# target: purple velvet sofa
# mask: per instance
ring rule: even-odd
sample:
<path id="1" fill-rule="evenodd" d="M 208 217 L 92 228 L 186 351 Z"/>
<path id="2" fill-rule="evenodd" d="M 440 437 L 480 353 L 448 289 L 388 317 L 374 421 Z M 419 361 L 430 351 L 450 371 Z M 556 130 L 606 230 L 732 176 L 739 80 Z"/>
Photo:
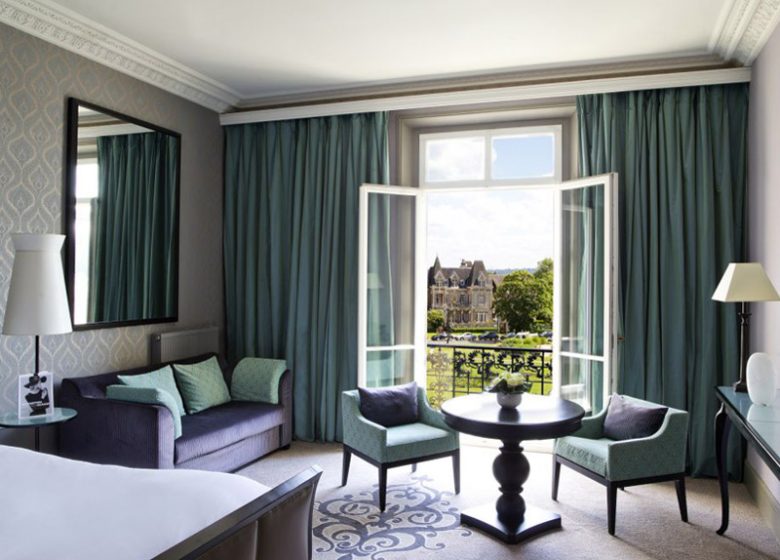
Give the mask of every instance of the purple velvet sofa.
<path id="1" fill-rule="evenodd" d="M 172 414 L 166 407 L 114 400 L 106 398 L 106 386 L 118 383 L 117 376 L 147 373 L 168 364 L 156 364 L 134 369 L 91 376 L 63 379 L 57 405 L 76 409 L 79 415 L 59 428 L 59 451 L 62 456 L 91 462 L 147 468 L 183 468 L 231 472 L 277 449 L 289 447 L 292 435 L 292 374 L 289 370 L 284 373 L 279 384 L 278 404 L 251 402 L 232 402 L 182 417 L 182 436 L 175 440 Z M 201 362 L 214 353 L 175 361 L 180 364 Z M 221 362 L 223 372 L 229 387 L 231 371 Z"/>

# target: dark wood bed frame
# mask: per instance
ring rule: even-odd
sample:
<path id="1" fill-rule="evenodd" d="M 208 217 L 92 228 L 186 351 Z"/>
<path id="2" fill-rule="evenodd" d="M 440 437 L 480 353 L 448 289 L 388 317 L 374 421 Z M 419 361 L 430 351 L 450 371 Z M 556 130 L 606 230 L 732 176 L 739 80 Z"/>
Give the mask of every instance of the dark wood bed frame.
<path id="1" fill-rule="evenodd" d="M 153 560 L 201 559 L 206 560 L 269 560 L 273 559 L 298 560 L 310 560 L 312 550 L 312 519 L 315 491 L 323 471 L 318 467 L 313 466 L 287 480 L 251 502 L 232 512 L 157 556 Z"/>

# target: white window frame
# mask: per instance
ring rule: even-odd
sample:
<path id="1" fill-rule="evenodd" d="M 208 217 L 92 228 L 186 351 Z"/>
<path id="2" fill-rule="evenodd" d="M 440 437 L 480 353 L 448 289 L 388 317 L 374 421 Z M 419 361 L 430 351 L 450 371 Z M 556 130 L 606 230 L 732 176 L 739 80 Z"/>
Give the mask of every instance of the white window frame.
<path id="1" fill-rule="evenodd" d="M 373 184 L 363 184 L 360 189 L 359 197 L 358 306 L 358 387 L 366 387 L 368 355 L 373 352 L 408 350 L 413 352 L 413 379 L 422 387 L 426 387 L 427 369 L 427 266 L 426 262 L 427 232 L 422 226 L 426 223 L 427 215 L 425 193 L 421 189 Z M 413 343 L 388 346 L 369 346 L 367 338 L 367 314 L 368 232 L 368 202 L 370 194 L 379 194 L 409 197 L 415 199 L 414 280 L 414 292 Z"/>
<path id="2" fill-rule="evenodd" d="M 388 350 L 413 350 L 414 378 L 420 386 L 425 386 L 427 377 L 427 273 L 429 264 L 426 260 L 427 236 L 427 207 L 426 192 L 442 192 L 442 189 L 370 185 L 362 185 L 360 191 L 359 258 L 358 295 L 358 386 L 364 387 L 366 382 L 367 356 L 369 352 Z M 387 347 L 368 347 L 366 314 L 368 203 L 369 193 L 390 194 L 416 197 L 415 228 L 415 263 L 414 344 L 403 344 Z M 618 259 L 617 218 L 618 176 L 612 173 L 550 184 L 506 185 L 494 187 L 501 190 L 555 189 L 554 233 L 556 239 L 561 239 L 561 225 L 562 191 L 605 184 L 605 268 L 603 277 L 605 294 L 604 303 L 604 350 L 602 356 L 584 355 L 561 350 L 561 279 L 559 270 L 562 254 L 557 240 L 554 247 L 553 383 L 552 396 L 561 396 L 561 378 L 560 363 L 561 357 L 582 358 L 604 363 L 604 377 L 603 396 L 605 405 L 614 388 L 617 341 L 617 293 Z M 457 308 L 447 310 L 445 319 L 449 322 L 462 322 L 467 313 L 461 308 L 459 294 L 453 294 L 451 303 L 444 297 L 444 304 Z M 450 192 L 481 191 L 485 186 L 466 188 L 448 185 L 444 188 Z"/>
<path id="3" fill-rule="evenodd" d="M 571 358 L 603 363 L 602 407 L 606 407 L 610 396 L 615 389 L 615 365 L 617 361 L 617 323 L 618 304 L 616 280 L 619 273 L 618 249 L 618 224 L 617 203 L 619 178 L 616 173 L 607 173 L 563 182 L 556 186 L 555 198 L 554 227 L 555 240 L 553 262 L 553 310 L 553 384 L 552 395 L 560 397 L 562 388 L 561 377 L 561 366 L 562 358 Z M 563 281 L 560 271 L 562 259 L 562 228 L 563 192 L 591 187 L 595 185 L 604 185 L 604 269 L 602 273 L 604 295 L 603 308 L 603 336 L 604 346 L 601 355 L 585 354 L 562 350 L 561 316 Z M 585 391 L 587 395 L 590 389 L 586 386 Z"/>
<path id="4" fill-rule="evenodd" d="M 418 183 L 421 187 L 433 190 L 443 188 L 466 187 L 523 186 L 551 184 L 557 184 L 562 182 L 563 167 L 563 126 L 559 124 L 485 129 L 477 130 L 463 130 L 435 133 L 424 133 L 419 136 L 418 152 L 419 156 Z M 491 179 L 492 159 L 492 141 L 494 137 L 518 135 L 535 135 L 537 134 L 552 134 L 554 139 L 554 174 L 549 177 L 532 177 L 520 179 Z M 484 163 L 485 175 L 483 179 L 475 180 L 459 180 L 430 182 L 426 181 L 427 171 L 427 145 L 429 141 L 453 138 L 473 138 L 482 137 L 484 144 Z"/>

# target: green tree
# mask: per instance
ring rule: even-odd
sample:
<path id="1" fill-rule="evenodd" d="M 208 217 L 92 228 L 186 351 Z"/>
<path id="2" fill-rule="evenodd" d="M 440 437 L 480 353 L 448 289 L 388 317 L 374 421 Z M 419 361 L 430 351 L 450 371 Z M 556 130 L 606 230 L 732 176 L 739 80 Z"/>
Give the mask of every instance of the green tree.
<path id="1" fill-rule="evenodd" d="M 525 270 L 515 271 L 507 275 L 496 290 L 494 300 L 494 309 L 496 314 L 508 323 L 510 329 L 516 331 L 539 331 L 549 329 L 552 323 L 553 276 L 551 259 L 545 259 L 538 263 L 537 269 L 532 273 Z"/>
<path id="2" fill-rule="evenodd" d="M 440 327 L 444 327 L 445 323 L 445 320 L 443 311 L 439 309 L 432 309 L 428 310 L 427 317 L 427 328 L 428 332 L 436 332 Z"/>
<path id="3" fill-rule="evenodd" d="M 537 318 L 536 330 L 540 331 L 552 329 L 553 312 L 553 262 L 551 258 L 546 258 L 539 262 L 537 268 L 533 274 L 538 283 L 538 287 L 540 291 L 539 298 L 539 308 Z"/>

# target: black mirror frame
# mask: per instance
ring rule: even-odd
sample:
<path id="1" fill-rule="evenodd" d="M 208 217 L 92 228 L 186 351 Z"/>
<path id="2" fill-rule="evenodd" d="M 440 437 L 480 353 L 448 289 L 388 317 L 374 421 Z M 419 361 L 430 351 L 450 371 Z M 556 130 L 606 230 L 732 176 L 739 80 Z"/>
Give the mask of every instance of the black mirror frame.
<path id="1" fill-rule="evenodd" d="M 65 156 L 64 179 L 65 184 L 63 206 L 63 230 L 66 236 L 64 261 L 65 277 L 71 315 L 71 321 L 74 331 L 176 322 L 178 321 L 179 299 L 179 281 L 180 269 L 179 262 L 181 175 L 181 134 L 157 125 L 69 96 L 66 100 Z M 176 137 L 178 141 L 177 152 L 177 177 L 175 202 L 174 247 L 174 257 L 177 263 L 175 284 L 176 288 L 174 295 L 176 314 L 171 317 L 77 324 L 73 323 L 75 300 L 75 229 L 76 207 L 76 176 L 78 137 L 78 110 L 80 106 L 88 108 L 143 127 Z"/>

